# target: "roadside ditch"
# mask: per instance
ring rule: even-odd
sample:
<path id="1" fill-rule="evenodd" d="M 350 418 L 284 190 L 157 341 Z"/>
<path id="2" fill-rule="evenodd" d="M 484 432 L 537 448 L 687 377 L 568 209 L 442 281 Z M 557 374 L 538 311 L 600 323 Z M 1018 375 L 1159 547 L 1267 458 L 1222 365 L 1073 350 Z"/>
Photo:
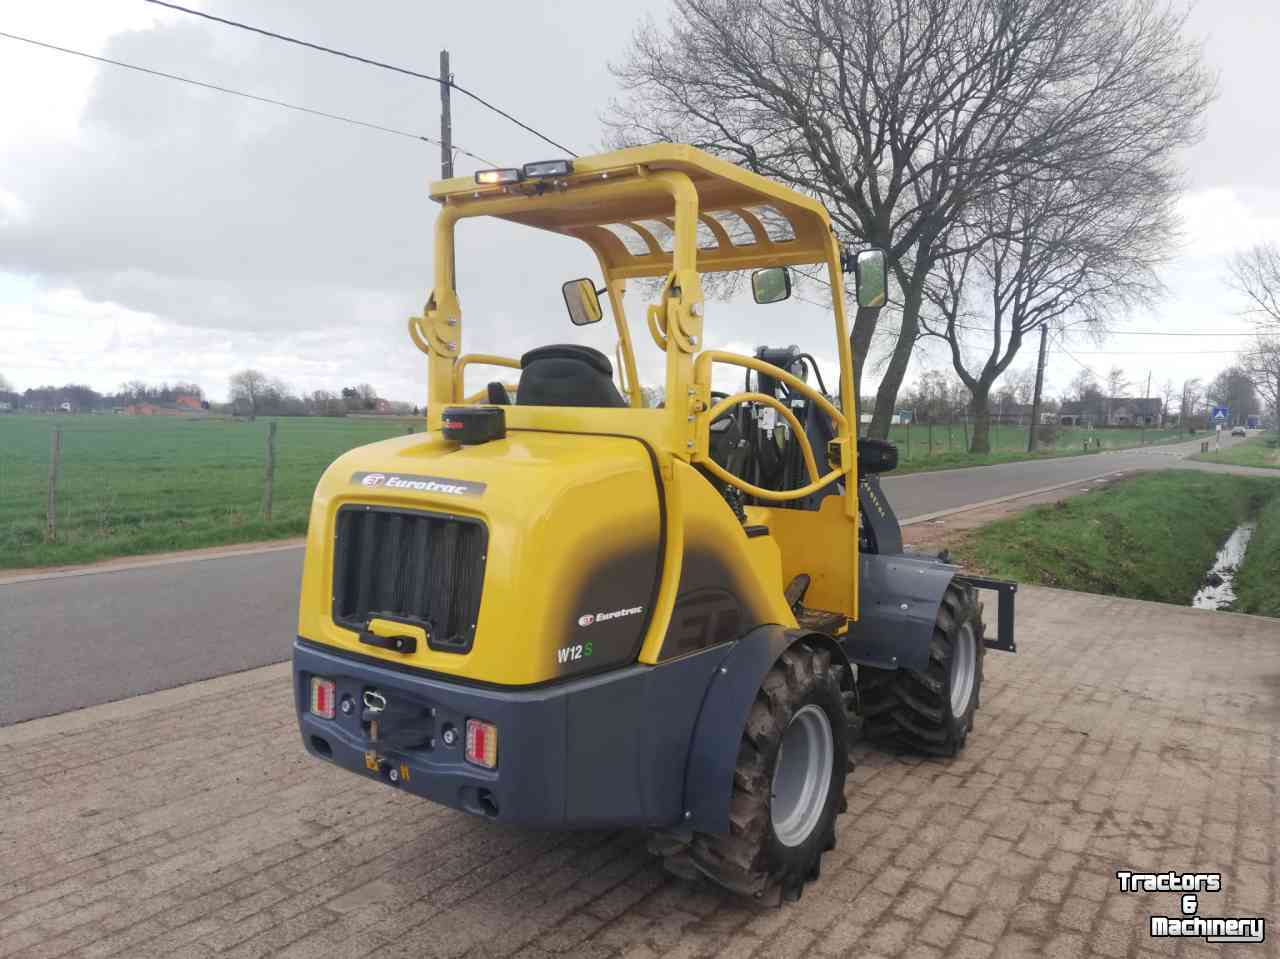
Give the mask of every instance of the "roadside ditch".
<path id="1" fill-rule="evenodd" d="M 1114 474 L 1102 480 L 906 527 L 903 535 L 910 547 L 924 551 L 949 550 L 957 563 L 984 574 L 1052 587 L 1170 603 L 1280 617 L 1280 480 L 1173 470 Z"/>

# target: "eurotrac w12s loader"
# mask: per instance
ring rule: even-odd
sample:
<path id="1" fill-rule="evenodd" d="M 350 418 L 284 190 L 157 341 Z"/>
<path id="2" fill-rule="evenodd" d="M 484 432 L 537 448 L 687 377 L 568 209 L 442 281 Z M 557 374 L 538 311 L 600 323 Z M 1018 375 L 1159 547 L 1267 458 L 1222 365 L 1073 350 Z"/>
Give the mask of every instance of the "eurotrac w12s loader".
<path id="1" fill-rule="evenodd" d="M 835 843 L 855 729 L 927 753 L 952 755 L 964 745 L 978 707 L 986 648 L 1012 649 L 1013 585 L 968 577 L 939 557 L 908 555 L 876 475 L 897 463 L 894 446 L 859 438 L 843 293 L 831 297 L 839 382 L 825 385 L 814 356 L 797 348 L 762 348 L 752 357 L 704 347 L 702 273 L 749 270 L 757 304 L 787 299 L 793 266 L 816 265 L 836 292 L 852 271 L 860 308 L 876 309 L 886 300 L 883 252 L 842 253 L 824 207 L 810 198 L 688 146 L 654 145 L 576 159 L 534 163 L 436 182 L 434 289 L 409 335 L 428 360 L 427 431 L 354 449 L 326 469 L 311 508 L 293 665 L 302 742 L 311 754 L 367 778 L 497 822 L 556 828 L 642 827 L 670 869 L 770 903 L 797 896 Z M 579 278 L 562 286 L 569 320 L 578 326 L 602 320 L 605 296 L 617 330 L 616 369 L 605 354 L 581 345 L 545 345 L 515 357 L 463 353 L 463 317 L 453 275 L 455 225 L 485 215 L 579 239 L 596 253 L 603 280 Z M 665 403 L 647 408 L 623 305 L 624 284 L 644 277 L 661 282 L 643 328 L 665 359 Z M 999 640 L 985 636 L 979 587 L 999 592 Z M 738 367 L 746 385 L 732 396 L 712 390 L 714 368 Z M 487 388 L 468 396 L 463 374 L 481 364 L 504 371 Z"/>

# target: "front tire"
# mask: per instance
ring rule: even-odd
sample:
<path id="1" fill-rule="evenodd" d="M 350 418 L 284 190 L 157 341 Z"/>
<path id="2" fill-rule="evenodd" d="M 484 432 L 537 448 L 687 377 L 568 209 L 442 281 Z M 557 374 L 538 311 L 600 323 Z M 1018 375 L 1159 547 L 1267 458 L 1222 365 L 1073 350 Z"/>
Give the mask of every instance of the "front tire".
<path id="1" fill-rule="evenodd" d="M 972 585 L 951 583 L 940 604 L 929 648 L 929 661 L 925 670 L 881 670 L 862 666 L 857 673 L 867 737 L 887 741 L 910 750 L 935 755 L 954 756 L 964 747 L 979 703 L 983 675 L 984 635 L 981 606 Z"/>
<path id="2" fill-rule="evenodd" d="M 751 708 L 740 746 L 730 803 L 730 832 L 726 835 L 693 834 L 691 842 L 676 842 L 656 836 L 649 848 L 663 857 L 667 870 L 686 878 L 708 877 L 726 889 L 770 905 L 799 898 L 805 882 L 818 878 L 822 854 L 835 846 L 835 818 L 845 809 L 844 784 L 850 767 L 847 702 L 841 687 L 847 672 L 844 665 L 833 667 L 829 649 L 801 641 L 785 651 L 766 676 Z"/>

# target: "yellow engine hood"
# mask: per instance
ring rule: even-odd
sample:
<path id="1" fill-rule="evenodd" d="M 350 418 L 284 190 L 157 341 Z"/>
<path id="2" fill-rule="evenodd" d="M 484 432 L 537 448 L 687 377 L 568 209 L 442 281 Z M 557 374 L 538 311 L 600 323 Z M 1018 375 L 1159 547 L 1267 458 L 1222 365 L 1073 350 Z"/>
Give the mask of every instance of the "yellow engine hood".
<path id="1" fill-rule="evenodd" d="M 652 612 L 661 563 L 662 511 L 654 462 L 645 443 L 633 438 L 514 430 L 504 439 L 466 448 L 444 440 L 438 432 L 406 436 L 353 450 L 332 463 L 317 487 L 310 516 L 298 630 L 303 638 L 383 660 L 481 682 L 514 685 L 537 683 L 635 661 Z M 481 598 L 471 649 L 460 653 L 421 646 L 410 654 L 398 653 L 360 642 L 360 631 L 334 622 L 335 535 L 339 509 L 364 505 L 481 520 L 487 529 Z"/>

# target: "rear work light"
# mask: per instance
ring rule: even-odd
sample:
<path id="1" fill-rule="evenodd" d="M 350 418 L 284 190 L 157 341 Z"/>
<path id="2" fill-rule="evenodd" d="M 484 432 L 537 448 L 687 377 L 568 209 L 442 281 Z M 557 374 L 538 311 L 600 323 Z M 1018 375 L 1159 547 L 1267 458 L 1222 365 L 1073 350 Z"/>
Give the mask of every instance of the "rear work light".
<path id="1" fill-rule="evenodd" d="M 496 725 L 473 719 L 468 719 L 466 725 L 466 741 L 465 758 L 470 762 L 491 769 L 496 768 L 498 739 Z"/>
<path id="2" fill-rule="evenodd" d="M 519 168 L 499 168 L 477 171 L 474 176 L 475 182 L 481 185 L 501 185 L 517 183 L 523 178 Z"/>
<path id="3" fill-rule="evenodd" d="M 571 160 L 552 160 L 527 163 L 523 166 L 523 177 L 529 179 L 546 177 L 567 176 L 572 173 L 573 168 Z"/>
<path id="4" fill-rule="evenodd" d="M 327 719 L 333 719 L 335 715 L 335 693 L 336 687 L 334 681 L 317 677 L 311 677 L 310 712 L 315 715 Z"/>

